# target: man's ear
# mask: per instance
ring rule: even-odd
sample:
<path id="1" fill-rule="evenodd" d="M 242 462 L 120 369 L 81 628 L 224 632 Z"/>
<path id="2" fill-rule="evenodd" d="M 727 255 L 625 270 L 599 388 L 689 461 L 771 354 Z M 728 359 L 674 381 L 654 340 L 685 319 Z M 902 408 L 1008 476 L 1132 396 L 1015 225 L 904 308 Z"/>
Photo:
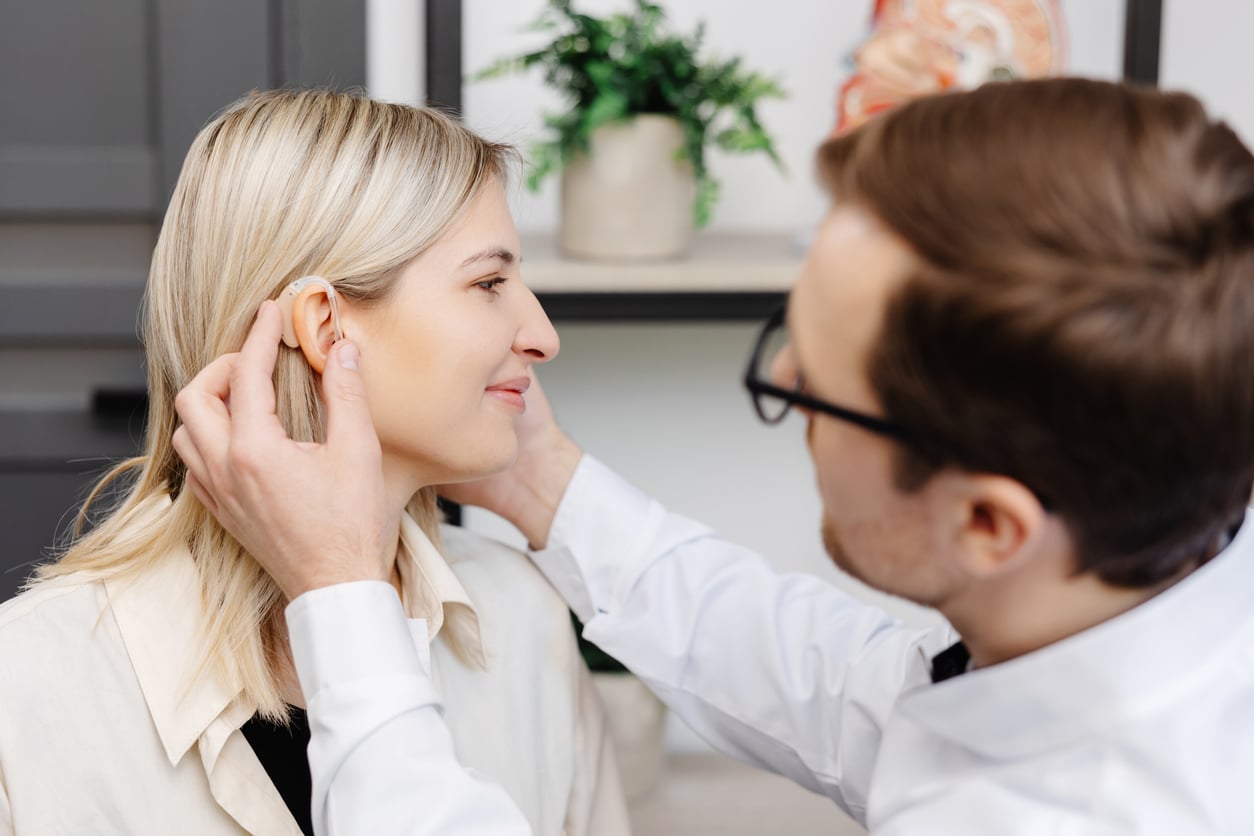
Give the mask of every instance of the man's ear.
<path id="1" fill-rule="evenodd" d="M 317 282 L 302 288 L 292 302 L 291 327 L 296 343 L 301 349 L 311 367 L 319 374 L 325 369 L 329 352 L 336 338 L 335 320 L 333 316 L 332 303 L 326 288 Z"/>
<path id="2" fill-rule="evenodd" d="M 963 474 L 962 501 L 958 514 L 958 559 L 969 576 L 981 579 L 989 578 L 1017 565 L 1021 559 L 1029 557 L 1043 537 L 1047 514 L 1035 494 L 1020 482 L 1004 476 L 981 474 Z"/>

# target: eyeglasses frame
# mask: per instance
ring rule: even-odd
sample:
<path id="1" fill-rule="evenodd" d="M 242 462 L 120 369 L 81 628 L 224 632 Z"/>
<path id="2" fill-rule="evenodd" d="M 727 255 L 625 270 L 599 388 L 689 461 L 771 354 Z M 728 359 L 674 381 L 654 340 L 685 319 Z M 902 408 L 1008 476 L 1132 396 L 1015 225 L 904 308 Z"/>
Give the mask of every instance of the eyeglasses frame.
<path id="1" fill-rule="evenodd" d="M 916 440 L 914 435 L 904 426 L 890 419 L 876 416 L 828 402 L 804 393 L 804 378 L 799 375 L 794 389 L 782 388 L 757 375 L 756 371 L 762 359 L 762 354 L 771 335 L 785 325 L 786 307 L 779 307 L 767 320 L 758 335 L 742 381 L 750 394 L 755 411 L 763 422 L 769 425 L 779 424 L 787 415 L 791 408 L 795 406 L 821 413 L 860 427 L 873 433 L 907 444 L 914 444 Z M 786 405 L 779 415 L 772 417 L 763 407 L 762 400 L 764 396 L 774 397 L 783 401 Z"/>

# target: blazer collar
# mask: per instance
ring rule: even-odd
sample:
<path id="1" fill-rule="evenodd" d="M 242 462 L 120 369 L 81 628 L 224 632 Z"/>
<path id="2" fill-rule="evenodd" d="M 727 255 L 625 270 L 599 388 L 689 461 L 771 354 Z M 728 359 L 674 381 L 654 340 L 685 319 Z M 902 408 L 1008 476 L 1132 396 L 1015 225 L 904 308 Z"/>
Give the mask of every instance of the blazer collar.
<path id="1" fill-rule="evenodd" d="M 175 766 L 215 719 L 222 715 L 242 691 L 239 681 L 226 680 L 209 668 L 198 670 L 205 620 L 197 571 L 189 552 L 184 548 L 160 558 L 132 577 L 104 584 L 128 655 L 155 726 L 170 763 Z"/>
<path id="2" fill-rule="evenodd" d="M 407 513 L 401 517 L 401 547 L 398 552 L 397 565 L 401 581 L 401 598 L 405 611 L 410 618 L 427 620 L 428 637 L 433 641 L 442 632 L 449 643 L 460 652 L 463 658 L 481 668 L 486 668 L 487 662 L 478 612 L 465 589 L 443 556 L 414 519 Z"/>
<path id="3" fill-rule="evenodd" d="M 234 677 L 225 679 L 211 668 L 198 668 L 206 621 L 197 571 L 189 550 L 181 548 L 160 557 L 134 576 L 105 582 L 106 591 L 126 649 L 151 716 L 170 763 L 175 766 L 217 719 L 228 713 L 236 727 L 253 714 L 253 708 L 234 704 L 242 693 L 242 684 Z M 428 634 L 433 641 L 441 631 L 469 662 L 487 667 L 478 614 L 467 593 L 433 543 L 410 516 L 403 513 L 398 561 L 404 607 L 411 618 L 427 618 Z M 149 514 L 163 513 L 172 505 L 168 497 L 154 498 Z"/>

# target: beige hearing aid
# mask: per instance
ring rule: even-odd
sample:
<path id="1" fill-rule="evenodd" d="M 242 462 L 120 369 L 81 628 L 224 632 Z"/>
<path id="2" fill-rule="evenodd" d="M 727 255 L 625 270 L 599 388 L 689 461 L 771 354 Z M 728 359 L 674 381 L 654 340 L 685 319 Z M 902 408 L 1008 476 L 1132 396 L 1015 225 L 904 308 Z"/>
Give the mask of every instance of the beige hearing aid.
<path id="1" fill-rule="evenodd" d="M 330 306 L 335 342 L 343 339 L 338 310 L 338 298 L 334 287 L 324 278 L 314 275 L 309 275 L 295 280 L 282 291 L 276 300 L 282 312 L 283 332 L 283 341 L 288 347 L 295 348 L 300 346 L 294 314 L 297 301 L 320 290 L 325 292 Z"/>

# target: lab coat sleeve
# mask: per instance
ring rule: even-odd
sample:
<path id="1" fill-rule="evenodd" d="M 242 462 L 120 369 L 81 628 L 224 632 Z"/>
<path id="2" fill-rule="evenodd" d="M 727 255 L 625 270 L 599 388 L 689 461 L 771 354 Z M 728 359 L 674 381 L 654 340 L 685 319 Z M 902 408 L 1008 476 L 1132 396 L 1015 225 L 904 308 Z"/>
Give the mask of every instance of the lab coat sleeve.
<path id="1" fill-rule="evenodd" d="M 531 833 L 528 823 L 502 788 L 458 763 L 449 731 L 443 720 L 441 700 L 431 679 L 425 620 L 407 620 L 396 592 L 388 583 L 363 581 L 326 587 L 297 597 L 285 610 L 293 654 L 307 706 L 311 735 L 308 752 L 312 778 L 312 819 L 318 836 L 399 836 L 520 836 Z"/>
<path id="2" fill-rule="evenodd" d="M 662 508 L 597 461 L 585 455 L 561 502 L 547 546 L 532 557 L 585 624 L 584 636 L 621 661 L 707 741 L 733 757 L 780 774 L 829 797 L 857 819 L 864 820 L 867 796 L 884 726 L 900 692 L 926 682 L 931 657 L 953 640 L 949 628 L 907 629 L 877 608 L 865 605 L 817 578 L 799 574 L 778 574 L 758 555 L 722 540 L 710 529 Z"/>

